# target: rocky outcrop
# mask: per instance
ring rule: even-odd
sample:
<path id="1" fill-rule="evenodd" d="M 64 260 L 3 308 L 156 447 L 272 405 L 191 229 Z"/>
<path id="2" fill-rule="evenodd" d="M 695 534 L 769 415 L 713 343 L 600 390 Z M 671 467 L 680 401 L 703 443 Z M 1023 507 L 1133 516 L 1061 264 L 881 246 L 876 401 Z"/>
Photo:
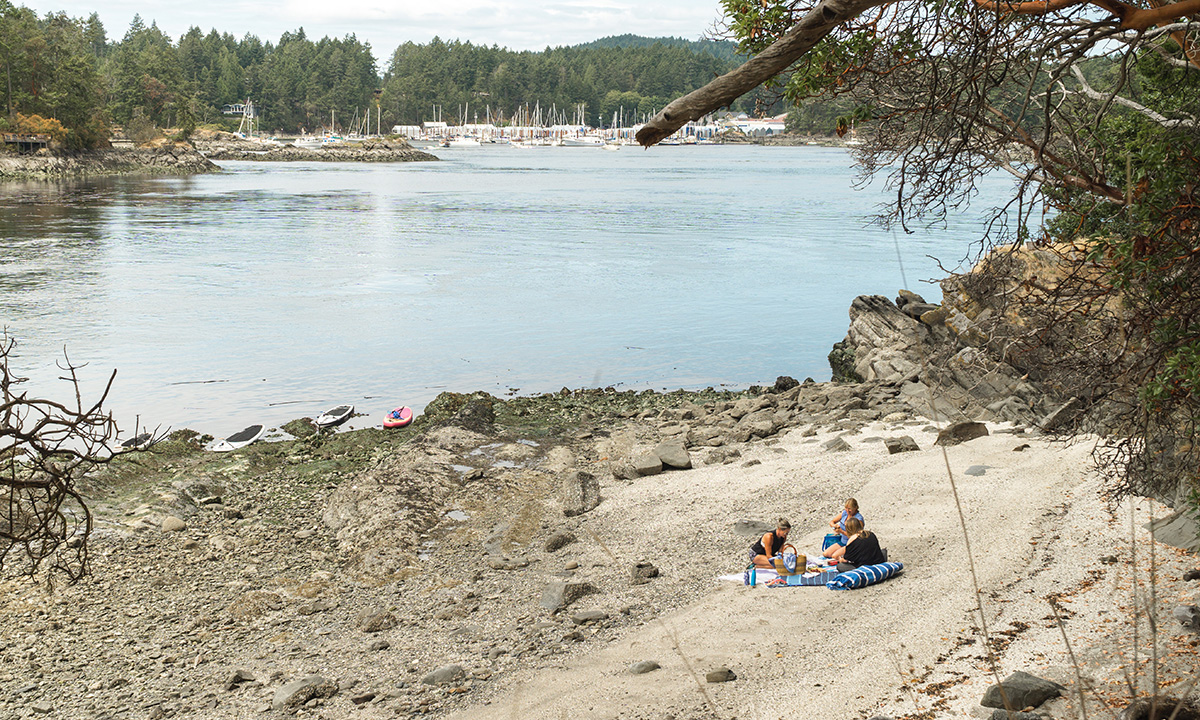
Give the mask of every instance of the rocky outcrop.
<path id="1" fill-rule="evenodd" d="M 1035 424 L 1061 404 L 1059 397 L 1028 379 L 1027 375 L 996 355 L 976 309 L 973 318 L 954 305 L 937 306 L 906 290 L 894 301 L 879 295 L 857 297 L 849 308 L 850 325 L 845 339 L 834 346 L 829 359 L 836 379 L 870 383 L 898 390 L 897 400 L 910 411 L 945 422 L 980 420 Z"/>
<path id="2" fill-rule="evenodd" d="M 307 148 L 289 144 L 253 143 L 241 140 L 198 141 L 198 145 L 210 160 L 230 160 L 284 162 L 296 161 L 303 162 L 388 162 L 437 161 L 437 156 L 416 149 L 403 140 L 373 140 L 361 142 L 327 143 L 315 148 Z"/>
<path id="3" fill-rule="evenodd" d="M 43 150 L 31 155 L 0 155 L 0 181 L 27 179 L 41 179 L 138 174 L 169 175 L 187 175 L 219 171 L 218 167 L 189 144 L 162 142 L 151 147 L 110 148 L 94 150 L 68 152 Z"/>

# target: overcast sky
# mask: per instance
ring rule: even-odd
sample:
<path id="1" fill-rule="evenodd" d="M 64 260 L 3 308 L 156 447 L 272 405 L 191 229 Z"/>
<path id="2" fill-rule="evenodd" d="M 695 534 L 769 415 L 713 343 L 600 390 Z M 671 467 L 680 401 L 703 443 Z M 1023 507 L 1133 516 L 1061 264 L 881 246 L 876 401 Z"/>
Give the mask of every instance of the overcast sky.
<path id="1" fill-rule="evenodd" d="M 631 0 L 411 0 L 358 0 L 352 3 L 327 0 L 207 0 L 184 2 L 110 0 L 100 3 L 77 0 L 14 0 L 14 5 L 26 5 L 41 14 L 62 11 L 73 17 L 86 17 L 98 11 L 110 40 L 121 40 L 135 14 L 140 14 L 147 25 L 153 21 L 176 41 L 191 25 L 240 37 L 249 32 L 264 41 L 277 42 L 282 33 L 302 27 L 313 41 L 325 36 L 340 37 L 350 34 L 370 43 L 382 66 L 396 47 L 406 41 L 426 43 L 435 36 L 518 50 L 541 50 L 547 46 L 574 45 L 607 36 L 629 33 L 652 37 L 671 36 L 698 39 L 710 29 L 721 14 L 717 0 L 653 0 L 638 2 Z"/>

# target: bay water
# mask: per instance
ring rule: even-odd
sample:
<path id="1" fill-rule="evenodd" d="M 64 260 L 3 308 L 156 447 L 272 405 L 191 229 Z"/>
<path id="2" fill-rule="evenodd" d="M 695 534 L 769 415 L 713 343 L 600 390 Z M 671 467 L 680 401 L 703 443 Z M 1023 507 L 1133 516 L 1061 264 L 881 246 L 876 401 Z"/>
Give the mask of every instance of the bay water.
<path id="1" fill-rule="evenodd" d="M 222 173 L 180 178 L 131 177 L 0 185 L 0 322 L 19 343 L 11 364 L 31 394 L 70 401 L 70 387 L 60 379 L 64 352 L 79 365 L 87 400 L 117 371 L 108 403 L 121 426 L 186 427 L 223 437 L 251 423 L 277 424 L 349 402 L 365 413 L 350 426 L 378 425 L 387 411 L 403 403 L 419 410 L 440 392 L 484 390 L 502 396 L 587 387 L 675 389 L 770 384 L 780 375 L 828 380 L 827 352 L 846 333 L 848 306 L 860 293 L 893 296 L 905 285 L 934 302 L 941 296 L 933 280 L 973 255 L 989 208 L 1004 201 L 1010 182 L 990 177 L 971 210 L 950 217 L 944 227 L 896 236 L 869 223 L 888 193 L 879 183 L 857 190 L 849 154 L 840 148 L 729 146 L 634 149 L 488 147 L 439 151 L 442 162 L 385 164 L 221 162 Z"/>

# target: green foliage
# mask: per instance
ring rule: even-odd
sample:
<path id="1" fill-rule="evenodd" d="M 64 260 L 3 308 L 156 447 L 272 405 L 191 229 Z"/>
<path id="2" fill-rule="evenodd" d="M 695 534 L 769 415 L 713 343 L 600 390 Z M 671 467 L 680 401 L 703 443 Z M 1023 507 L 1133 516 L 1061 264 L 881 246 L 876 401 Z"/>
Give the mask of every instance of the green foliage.
<path id="1" fill-rule="evenodd" d="M 591 42 L 573 46 L 580 49 L 599 48 L 648 48 L 657 45 L 686 48 L 696 54 L 707 54 L 724 61 L 743 61 L 747 58 L 737 52 L 737 43 L 727 40 L 702 39 L 693 41 L 675 37 L 657 37 L 653 38 L 629 34 L 605 37 Z"/>
<path id="2" fill-rule="evenodd" d="M 125 126 L 125 134 L 130 140 L 139 145 L 145 144 L 162 137 L 162 133 L 142 108 L 135 108 L 131 117 Z"/>
<path id="3" fill-rule="evenodd" d="M 623 112 L 626 118 L 648 114 L 662 107 L 679 94 L 689 92 L 732 68 L 732 63 L 682 45 L 656 43 L 620 47 L 603 43 L 585 46 L 549 48 L 541 52 L 518 52 L 435 38 L 427 44 L 404 43 L 393 53 L 384 79 L 382 105 L 385 118 L 396 124 L 415 124 L 432 118 L 434 104 L 441 107 L 447 118 L 454 120 L 461 108 L 470 107 L 470 122 L 478 109 L 481 122 L 489 111 L 494 119 L 499 112 L 509 119 L 519 108 L 539 106 L 546 113 L 553 107 L 565 114 L 566 122 L 573 121 L 573 108 L 582 102 L 586 107 L 586 124 L 610 123 L 613 112 Z"/>
<path id="4" fill-rule="evenodd" d="M 6 0 L 0 0 L 0 67 L 6 80 L 3 87 L 6 113 L 10 118 L 20 113 L 54 119 L 65 131 L 55 140 L 68 147 L 89 147 L 103 143 L 107 132 L 96 132 L 103 125 L 103 85 L 89 32 L 95 34 L 95 24 L 69 18 L 63 13 L 51 13 L 40 19 L 29 9 L 15 7 Z"/>

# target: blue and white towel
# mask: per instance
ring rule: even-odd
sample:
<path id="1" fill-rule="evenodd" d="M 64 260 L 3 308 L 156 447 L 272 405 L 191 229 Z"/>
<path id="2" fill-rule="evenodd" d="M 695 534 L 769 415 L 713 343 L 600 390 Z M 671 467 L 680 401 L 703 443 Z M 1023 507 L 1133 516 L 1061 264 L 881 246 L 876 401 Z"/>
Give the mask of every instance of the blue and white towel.
<path id="1" fill-rule="evenodd" d="M 839 590 L 858 589 L 881 582 L 902 572 L 904 564 L 897 562 L 887 562 L 879 564 L 863 566 L 847 572 L 841 573 L 825 586 L 832 590 Z"/>

